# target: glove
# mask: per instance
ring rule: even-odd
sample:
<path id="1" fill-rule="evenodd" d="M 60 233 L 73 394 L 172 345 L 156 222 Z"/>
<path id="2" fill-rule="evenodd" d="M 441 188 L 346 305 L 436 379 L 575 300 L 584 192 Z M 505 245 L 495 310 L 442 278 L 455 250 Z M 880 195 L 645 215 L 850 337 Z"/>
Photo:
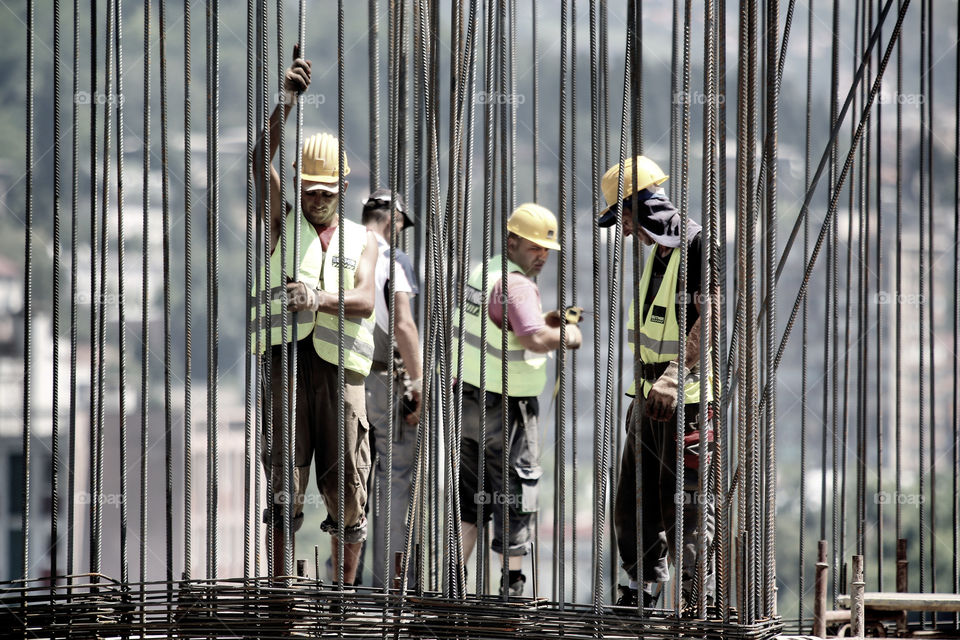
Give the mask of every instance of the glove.
<path id="1" fill-rule="evenodd" d="M 646 401 L 646 411 L 648 416 L 654 420 L 661 421 L 667 421 L 674 415 L 678 402 L 678 388 L 679 366 L 678 361 L 671 361 L 667 368 L 652 386 Z M 690 370 L 685 368 L 685 378 L 690 375 Z"/>
<path id="2" fill-rule="evenodd" d="M 287 290 L 288 310 L 295 313 L 303 310 L 312 311 L 318 311 L 320 304 L 320 296 L 319 291 L 309 288 L 304 282 L 287 282 Z"/>

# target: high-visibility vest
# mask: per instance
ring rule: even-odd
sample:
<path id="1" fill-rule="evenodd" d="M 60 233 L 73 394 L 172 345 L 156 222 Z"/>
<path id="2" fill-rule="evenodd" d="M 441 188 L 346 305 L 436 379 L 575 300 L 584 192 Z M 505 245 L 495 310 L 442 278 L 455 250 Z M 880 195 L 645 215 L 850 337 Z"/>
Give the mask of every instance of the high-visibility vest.
<path id="1" fill-rule="evenodd" d="M 480 388 L 480 364 L 482 348 L 481 337 L 482 322 L 486 322 L 486 390 L 503 395 L 502 366 L 502 330 L 489 318 L 489 308 L 485 318 L 481 318 L 483 295 L 483 269 L 481 264 L 474 268 L 470 276 L 465 294 L 464 321 L 463 331 L 459 330 L 459 308 L 455 313 L 451 372 L 457 372 L 459 334 L 464 336 L 462 381 Z M 546 382 L 546 354 L 538 354 L 526 350 L 512 331 L 508 329 L 507 350 L 508 370 L 507 395 L 513 397 L 525 397 L 538 396 L 544 389 Z M 495 256 L 488 261 L 488 293 L 502 278 L 502 256 Z M 509 272 L 523 273 L 523 268 L 508 259 L 507 268 Z M 508 321 L 506 312 L 502 322 Z"/>
<path id="2" fill-rule="evenodd" d="M 343 280 L 345 291 L 354 288 L 356 274 L 367 240 L 367 229 L 359 224 L 345 219 L 331 239 L 328 251 L 324 254 L 319 279 L 319 289 L 338 295 L 339 287 L 339 267 L 341 260 L 339 253 L 339 233 L 344 233 Z M 343 333 L 344 349 L 344 368 L 367 377 L 370 372 L 374 350 L 373 330 L 376 316 L 372 310 L 368 317 L 360 318 L 345 317 Z M 314 347 L 320 358 L 335 365 L 338 365 L 338 350 L 339 320 L 337 315 L 318 311 L 313 331 Z"/>
<path id="3" fill-rule="evenodd" d="M 302 311 L 288 314 L 286 340 L 282 337 L 283 303 L 287 286 L 282 277 L 280 243 L 278 242 L 270 258 L 270 304 L 268 313 L 266 305 L 266 295 L 262 288 L 265 281 L 262 268 L 260 281 L 261 293 L 257 302 L 256 283 L 251 294 L 255 301 L 250 311 L 252 327 L 250 351 L 256 353 L 257 309 L 255 305 L 259 302 L 261 309 L 261 318 L 269 329 L 269 346 L 293 341 L 293 328 L 296 324 L 296 339 L 301 340 L 310 336 L 315 322 L 315 313 L 311 311 Z M 287 275 L 292 278 L 296 270 L 296 279 L 312 289 L 318 286 L 324 257 L 321 243 L 314 227 L 301 215 L 299 220 L 300 232 L 299 261 L 298 269 L 294 269 L 294 211 L 287 214 L 286 227 L 286 241 Z M 266 331 L 261 329 L 261 351 L 265 351 L 267 339 Z"/>
<path id="4" fill-rule="evenodd" d="M 680 330 L 676 310 L 680 260 L 680 248 L 674 248 L 672 252 L 658 291 L 648 309 L 639 330 L 635 329 L 635 301 L 631 301 L 628 316 L 628 341 L 632 351 L 639 349 L 640 360 L 645 364 L 665 363 L 679 358 Z M 700 376 L 695 370 L 685 377 L 684 394 L 684 404 L 700 403 Z M 646 299 L 656 252 L 660 246 L 655 245 L 648 258 L 638 287 L 637 298 L 642 304 Z M 641 390 L 644 398 L 648 395 L 653 382 L 641 378 Z M 634 381 L 627 393 L 632 396 L 636 393 L 636 381 Z M 712 388 L 707 384 L 707 400 L 712 400 Z"/>

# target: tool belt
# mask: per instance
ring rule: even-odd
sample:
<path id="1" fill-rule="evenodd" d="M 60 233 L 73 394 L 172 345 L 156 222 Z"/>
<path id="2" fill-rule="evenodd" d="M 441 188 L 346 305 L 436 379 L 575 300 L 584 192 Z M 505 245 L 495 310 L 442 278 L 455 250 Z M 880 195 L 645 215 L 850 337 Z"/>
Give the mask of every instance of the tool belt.
<path id="1" fill-rule="evenodd" d="M 652 363 L 641 363 L 638 371 L 639 377 L 652 383 L 658 379 L 669 366 L 670 362 Z"/>

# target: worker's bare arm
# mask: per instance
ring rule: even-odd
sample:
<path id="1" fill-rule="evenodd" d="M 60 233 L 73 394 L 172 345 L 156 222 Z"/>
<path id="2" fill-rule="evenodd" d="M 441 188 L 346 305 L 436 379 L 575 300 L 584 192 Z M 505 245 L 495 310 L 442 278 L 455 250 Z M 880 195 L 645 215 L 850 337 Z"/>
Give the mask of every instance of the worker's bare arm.
<path id="1" fill-rule="evenodd" d="M 560 330 L 559 326 L 552 327 L 545 325 L 536 332 L 522 336 L 517 336 L 518 340 L 525 349 L 537 353 L 546 353 L 559 349 L 561 343 Z M 578 326 L 568 324 L 565 331 L 567 348 L 578 349 L 582 342 L 582 335 Z"/>
<path id="2" fill-rule="evenodd" d="M 409 295 L 405 292 L 396 292 L 394 297 L 396 313 L 395 322 L 395 338 L 400 355 L 411 379 L 416 380 L 422 378 L 422 373 L 419 336 L 417 327 L 410 309 Z"/>
<path id="3" fill-rule="evenodd" d="M 287 69 L 284 80 L 285 90 L 283 104 L 276 107 L 270 118 L 270 151 L 268 164 L 270 172 L 270 201 L 271 252 L 275 247 L 279 238 L 279 230 L 282 218 L 286 214 L 279 175 L 272 163 L 282 135 L 280 108 L 284 109 L 284 122 L 289 114 L 298 94 L 306 90 L 310 85 L 311 61 L 299 58 L 299 47 L 295 46 L 293 64 Z M 264 216 L 264 199 L 262 193 L 264 178 L 264 167 L 263 148 L 264 134 L 260 134 L 253 155 L 253 169 L 260 217 Z"/>

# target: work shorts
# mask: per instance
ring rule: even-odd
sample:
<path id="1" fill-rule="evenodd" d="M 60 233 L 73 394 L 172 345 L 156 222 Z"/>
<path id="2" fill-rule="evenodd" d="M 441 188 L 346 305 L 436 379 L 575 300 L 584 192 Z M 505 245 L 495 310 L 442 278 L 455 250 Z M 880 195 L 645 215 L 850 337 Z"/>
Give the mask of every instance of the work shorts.
<path id="1" fill-rule="evenodd" d="M 322 525 L 323 530 L 338 537 L 338 517 L 340 505 L 339 466 L 343 462 L 345 485 L 343 500 L 345 543 L 362 542 L 366 536 L 366 515 L 367 485 L 371 464 L 364 384 L 364 376 L 345 369 L 342 394 L 344 401 L 344 450 L 340 452 L 338 430 L 338 367 L 320 358 L 315 351 L 311 338 L 307 337 L 297 343 L 296 415 L 294 420 L 293 499 L 293 531 L 297 531 L 303 523 L 303 509 L 311 462 L 315 462 L 317 484 L 328 514 Z M 274 527 L 282 528 L 282 506 L 285 501 L 283 470 L 282 381 L 282 345 L 273 345 L 270 350 L 272 418 L 272 440 L 269 449 L 265 424 L 263 434 L 262 462 L 271 482 L 274 510 Z"/>
<path id="2" fill-rule="evenodd" d="M 503 504 L 508 506 L 508 529 L 506 553 L 512 556 L 526 555 L 534 538 L 535 514 L 537 510 L 538 484 L 542 471 L 539 463 L 538 402 L 537 397 L 506 397 L 510 443 L 508 486 L 504 488 L 502 415 L 504 399 L 500 394 L 486 392 L 484 471 L 483 485 L 479 483 L 480 450 L 479 437 L 480 415 L 480 390 L 463 382 L 463 413 L 459 488 L 462 521 L 477 525 L 482 508 L 483 525 L 492 517 L 494 522 L 493 551 L 504 554 L 503 529 Z"/>

